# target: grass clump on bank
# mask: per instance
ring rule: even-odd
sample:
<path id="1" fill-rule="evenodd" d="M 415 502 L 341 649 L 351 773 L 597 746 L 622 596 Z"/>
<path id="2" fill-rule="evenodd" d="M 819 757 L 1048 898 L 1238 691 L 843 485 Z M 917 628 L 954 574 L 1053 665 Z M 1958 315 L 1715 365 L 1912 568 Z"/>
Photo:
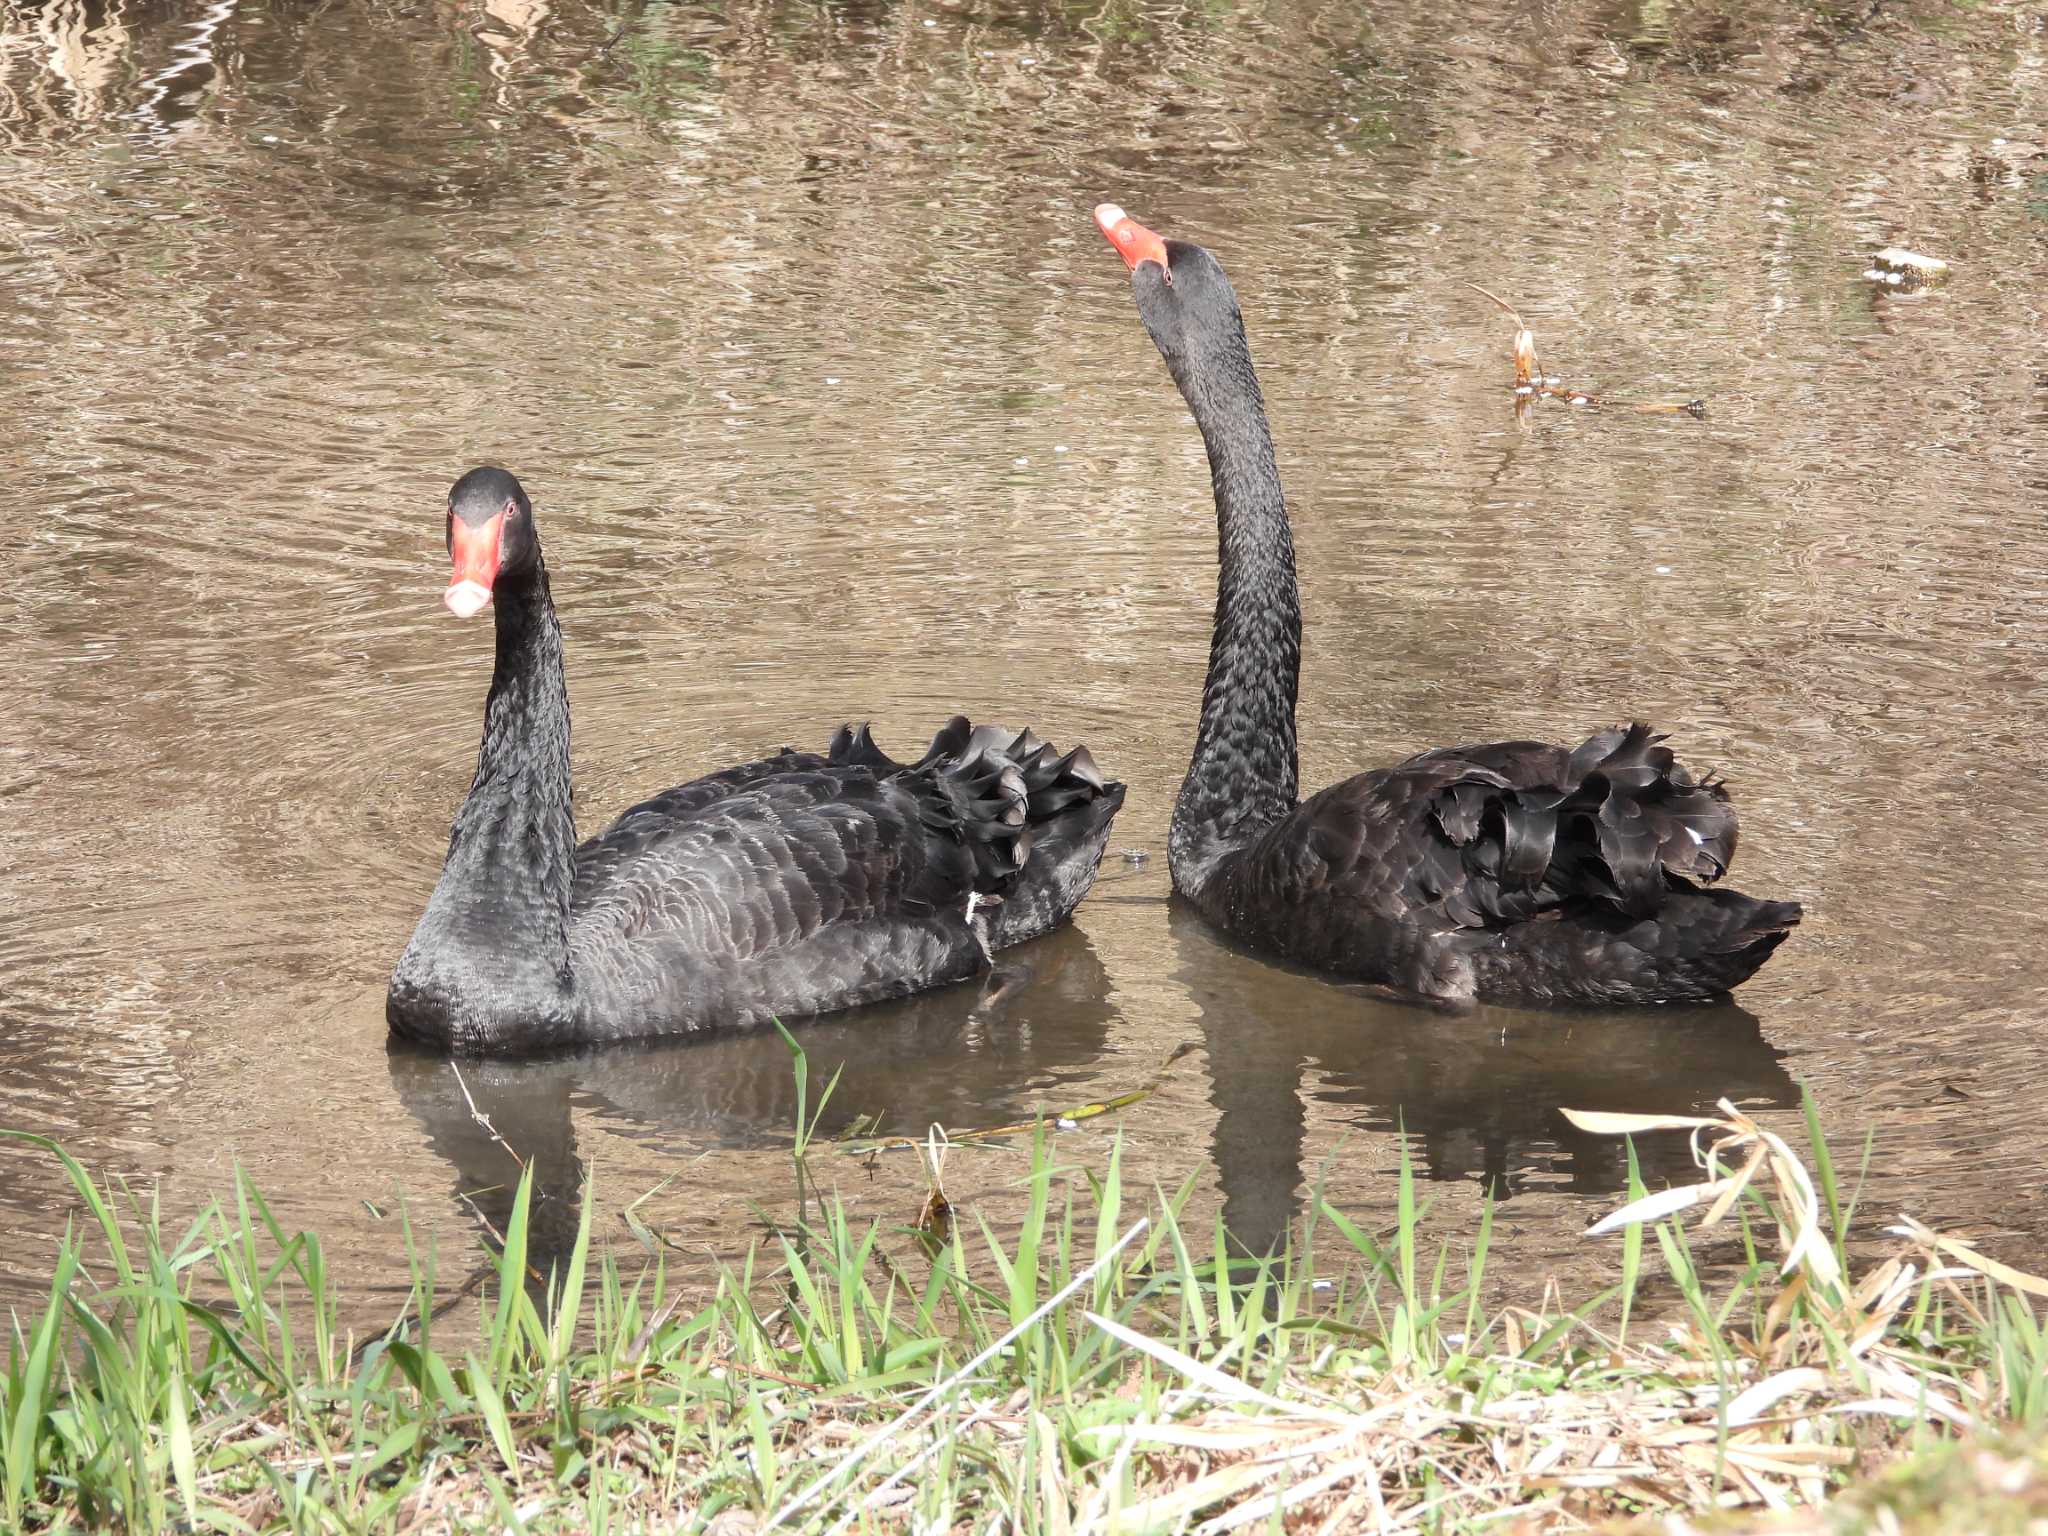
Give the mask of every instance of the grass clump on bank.
<path id="1" fill-rule="evenodd" d="M 1125 1189 L 1116 1142 L 1034 1140 L 1022 1226 L 1006 1241 L 976 1211 L 955 1209 L 945 1238 L 854 1220 L 837 1200 L 749 1254 L 708 1296 L 683 1297 L 656 1260 L 633 1275 L 590 1242 L 590 1205 L 559 1273 L 536 1277 L 528 1265 L 529 1186 L 520 1187 L 478 1318 L 437 1318 L 431 1260 L 413 1248 L 411 1293 L 389 1328 L 364 1342 L 344 1335 L 318 1237 L 286 1228 L 246 1178 L 184 1228 L 167 1227 L 156 1204 L 101 1185 L 52 1142 L 87 1219 L 60 1243 L 46 1308 L 16 1322 L 0 1399 L 0 1529 L 301 1531 L 950 1530 L 1056 1536 L 1101 1532 L 1563 1529 L 1656 1512 L 1724 1512 L 1712 1525 L 1826 1504 L 1851 1476 L 1899 1459 L 1943 1477 L 1983 1465 L 1948 1442 L 1979 1425 L 2035 1433 L 2048 1415 L 2048 1343 L 2031 1300 L 2048 1288 L 1909 1222 L 1894 1256 L 1853 1277 L 1842 1240 L 1851 1215 L 1812 1117 L 1807 1157 L 1725 1105 L 1715 1121 L 1580 1117 L 1594 1131 L 1691 1130 L 1706 1179 L 1688 1191 L 1642 1191 L 1619 1214 L 1622 1281 L 1574 1307 L 1486 1308 L 1491 1212 L 1455 1246 L 1431 1247 L 1405 1156 L 1392 1231 L 1374 1236 L 1319 1198 L 1292 1250 L 1255 1263 L 1183 1220 L 1187 1193 Z M 1824 1519 L 1913 1520 L 1916 1484 L 1895 1469 L 1898 1498 L 1870 1482 Z M 1709 1225 L 1733 1242 L 1733 1276 L 1711 1283 L 1694 1246 Z M 2007 1481 L 2041 1465 L 2037 1438 L 2006 1454 Z M 1057 1154 L 1084 1144 L 1101 1168 L 1072 1167 Z"/>

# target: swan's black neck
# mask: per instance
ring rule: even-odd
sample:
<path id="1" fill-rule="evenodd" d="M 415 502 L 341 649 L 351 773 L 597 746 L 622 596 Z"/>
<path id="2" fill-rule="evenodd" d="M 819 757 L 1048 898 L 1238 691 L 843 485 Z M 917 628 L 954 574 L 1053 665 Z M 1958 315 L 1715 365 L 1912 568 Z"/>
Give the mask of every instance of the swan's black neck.
<path id="1" fill-rule="evenodd" d="M 529 583 L 496 595 L 496 661 L 475 780 L 454 825 L 443 884 L 459 865 L 471 895 L 518 896 L 517 910 L 505 913 L 516 934 L 501 926 L 501 938 L 530 944 L 558 972 L 565 964 L 575 841 L 570 760 L 570 724 L 561 633 L 543 567 L 537 564 Z"/>
<path id="2" fill-rule="evenodd" d="M 1169 865 L 1177 887 L 1191 894 L 1199 889 L 1222 857 L 1249 844 L 1260 832 L 1295 809 L 1298 783 L 1295 720 L 1301 637 L 1301 620 L 1292 541 L 1269 429 L 1248 346 L 1233 306 L 1221 345 L 1172 370 L 1206 440 L 1217 514 L 1220 570 L 1214 629 L 1199 732 L 1190 768 L 1177 800 L 1169 837 Z"/>
<path id="3" fill-rule="evenodd" d="M 455 820 L 441 877 L 394 980 L 394 1003 L 402 985 L 428 1008 L 444 1008 L 457 1036 L 505 1012 L 544 1020 L 562 1015 L 569 995 L 569 921 L 575 840 L 570 765 L 570 724 L 560 631 L 543 566 L 536 560 L 530 573 L 495 589 L 496 657 L 476 775 Z"/>

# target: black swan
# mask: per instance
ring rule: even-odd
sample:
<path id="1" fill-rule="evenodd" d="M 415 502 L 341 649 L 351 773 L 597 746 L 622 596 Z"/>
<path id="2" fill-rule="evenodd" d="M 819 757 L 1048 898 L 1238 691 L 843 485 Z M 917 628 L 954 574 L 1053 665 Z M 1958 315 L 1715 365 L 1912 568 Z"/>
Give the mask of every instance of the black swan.
<path id="1" fill-rule="evenodd" d="M 1431 751 L 1297 800 L 1296 709 L 1301 619 L 1291 536 L 1264 407 L 1235 294 L 1218 261 L 1203 247 L 1161 237 L 1104 203 L 1094 219 L 1130 268 L 1137 309 L 1202 431 L 1210 464 L 1219 531 L 1220 584 L 1197 743 L 1171 818 L 1168 847 L 1172 885 L 1209 920 L 1258 949 L 1418 997 L 1451 1002 L 1657 1004 L 1710 999 L 1750 978 L 1800 919 L 1800 907 L 1710 888 L 1734 855 L 1738 822 L 1725 790 L 1711 779 L 1695 781 L 1643 724 L 1599 732 L 1574 749 L 1524 741 Z"/>
<path id="2" fill-rule="evenodd" d="M 992 952 L 1045 932 L 1066 919 L 1092 883 L 1124 786 L 1102 778 L 1084 747 L 1062 756 L 1032 736 L 952 719 L 915 764 L 892 762 L 862 728 L 842 727 L 824 755 L 793 750 L 706 776 L 634 806 L 592 841 L 575 843 L 563 646 L 530 501 L 513 475 L 489 466 L 466 473 L 450 491 L 446 530 L 454 570 L 444 601 L 461 618 L 496 602 L 496 659 L 475 780 L 455 819 L 442 875 L 389 984 L 386 1019 L 396 1034 L 448 1050 L 506 1055 L 634 1037 L 689 1034 L 835 1011 L 964 979 L 986 968 Z"/>

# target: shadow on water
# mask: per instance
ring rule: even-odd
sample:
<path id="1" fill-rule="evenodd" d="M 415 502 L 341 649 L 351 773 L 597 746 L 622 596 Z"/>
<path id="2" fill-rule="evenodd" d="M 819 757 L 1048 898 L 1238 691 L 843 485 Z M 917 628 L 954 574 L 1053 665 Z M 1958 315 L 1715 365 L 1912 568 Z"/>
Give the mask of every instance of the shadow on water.
<path id="1" fill-rule="evenodd" d="M 1540 1186 L 1588 1196 L 1610 1194 L 1626 1184 L 1625 1143 L 1576 1131 L 1558 1112 L 1563 1107 L 1654 1113 L 1698 1112 L 1724 1096 L 1751 1106 L 1794 1107 L 1799 1091 L 1754 1016 L 1734 1003 L 1654 1011 L 1551 1013 L 1495 1007 L 1443 1013 L 1385 999 L 1227 947 L 1192 911 L 1175 902 L 1168 922 L 1206 1051 L 1215 1125 L 1210 1146 L 1223 1189 L 1225 1227 L 1247 1251 L 1266 1252 L 1286 1235 L 1317 1172 L 1305 1167 L 1313 1103 L 1330 1107 L 1316 1119 L 1375 1132 L 1406 1130 L 1419 1174 L 1435 1180 L 1477 1179 L 1501 1200 Z M 1638 1149 L 1644 1176 L 1653 1185 L 1692 1166 L 1682 1140 L 1645 1140 Z"/>
<path id="2" fill-rule="evenodd" d="M 694 1041 L 620 1046 L 531 1061 L 462 1061 L 459 1075 L 450 1060 L 393 1040 L 386 1055 L 395 1093 L 454 1171 L 454 1188 L 491 1227 L 503 1232 L 520 1173 L 507 1148 L 533 1164 L 535 1195 L 530 1221 L 530 1262 L 542 1273 L 573 1244 L 586 1162 L 578 1146 L 578 1117 L 601 1121 L 617 1135 L 659 1141 L 684 1171 L 690 1156 L 712 1150 L 761 1150 L 789 1146 L 798 1109 L 790 1052 L 778 1034 L 768 1031 Z M 1029 1117 L 1065 1077 L 1082 1073 L 1105 1051 L 1112 1014 L 1109 977 L 1085 933 L 1070 927 L 1018 951 L 984 980 L 793 1030 L 808 1057 L 812 1107 L 835 1071 L 841 1074 L 816 1130 L 823 1139 L 863 1125 L 918 1135 L 932 1123 L 961 1127 Z M 470 1099 L 503 1144 L 471 1113 Z"/>

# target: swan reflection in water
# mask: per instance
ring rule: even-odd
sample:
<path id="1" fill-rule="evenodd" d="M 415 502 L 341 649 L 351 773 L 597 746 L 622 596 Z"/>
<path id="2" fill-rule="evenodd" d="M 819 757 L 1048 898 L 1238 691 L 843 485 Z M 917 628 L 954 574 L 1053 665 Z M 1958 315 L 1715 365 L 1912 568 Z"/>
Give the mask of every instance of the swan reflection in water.
<path id="1" fill-rule="evenodd" d="M 1390 1001 L 1232 949 L 1181 901 L 1169 904 L 1169 934 L 1205 1056 L 1215 1118 L 1210 1138 L 1229 1230 L 1245 1250 L 1268 1251 L 1291 1229 L 1316 1170 L 1305 1165 L 1310 1117 L 1366 1132 L 1406 1131 L 1423 1178 L 1483 1181 L 1502 1199 L 1536 1186 L 1596 1197 L 1620 1190 L 1627 1176 L 1624 1143 L 1575 1131 L 1557 1113 L 1560 1106 L 1642 1112 L 1697 1112 L 1721 1097 L 1777 1108 L 1797 1105 L 1797 1088 L 1753 1015 L 1732 1004 L 1594 1013 L 1545 1013 L 1486 1007 L 1450 1014 Z M 840 1135 L 871 1114 L 892 1132 L 1005 1123 L 1089 1095 L 1113 1026 L 1110 981 L 1086 933 L 1072 926 L 1009 955 L 992 978 L 797 1028 L 815 1092 L 844 1065 L 818 1134 Z M 771 1030 L 683 1043 L 623 1045 L 546 1059 L 460 1062 L 475 1107 L 535 1169 L 530 1258 L 542 1274 L 574 1241 L 584 1169 L 575 1115 L 683 1158 L 705 1150 L 786 1148 L 797 1109 L 789 1049 Z M 394 1087 L 483 1219 L 502 1231 L 519 1173 L 510 1156 L 474 1118 L 449 1060 L 394 1042 L 388 1057 Z M 1681 1138 L 1646 1138 L 1638 1146 L 1646 1179 L 1679 1178 L 1692 1166 Z M 1341 1206 L 1356 1198 L 1361 1139 L 1354 1136 L 1331 1169 L 1332 1197 Z"/>
<path id="2" fill-rule="evenodd" d="M 541 1273 L 567 1253 L 575 1238 L 584 1168 L 573 1110 L 624 1136 L 655 1141 L 678 1159 L 708 1150 L 786 1148 L 798 1108 L 790 1051 L 773 1029 L 680 1042 L 623 1044 L 535 1060 L 450 1060 L 394 1039 L 387 1056 L 394 1089 L 482 1217 L 502 1232 L 520 1174 L 506 1146 L 533 1163 L 535 1196 L 530 1218 L 530 1263 Z M 929 1125 L 974 1126 L 1017 1120 L 1086 1092 L 1061 1087 L 1071 1079 L 1088 1080 L 1110 1037 L 1110 981 L 1086 934 L 1070 926 L 1002 956 L 997 971 L 981 980 L 793 1028 L 807 1056 L 812 1105 L 835 1071 L 844 1070 L 817 1127 L 821 1138 L 846 1133 L 863 1117 L 877 1118 L 885 1131 L 921 1135 Z M 504 1145 L 473 1118 L 463 1084 Z"/>
<path id="3" fill-rule="evenodd" d="M 1406 1131 L 1420 1177 L 1481 1181 L 1500 1199 L 1537 1186 L 1590 1196 L 1610 1194 L 1626 1186 L 1626 1143 L 1620 1138 L 1587 1135 L 1563 1120 L 1560 1107 L 1651 1113 L 1700 1113 L 1720 1098 L 1778 1109 L 1798 1104 L 1798 1089 L 1753 1014 L 1731 1003 L 1566 1014 L 1481 1006 L 1460 1012 L 1427 1011 L 1230 948 L 1185 902 L 1174 901 L 1169 919 L 1184 985 L 1197 1006 L 1216 1118 L 1212 1139 L 1229 1233 L 1248 1252 L 1268 1252 L 1290 1231 L 1316 1169 L 1303 1167 L 1311 1101 L 1327 1107 L 1316 1118 L 1371 1132 Z M 1693 1168 L 1682 1138 L 1639 1140 L 1638 1154 L 1646 1181 L 1681 1178 Z M 1341 1207 L 1354 1198 L 1357 1178 L 1343 1167 L 1364 1150 L 1355 1135 L 1331 1167 L 1331 1199 Z"/>

